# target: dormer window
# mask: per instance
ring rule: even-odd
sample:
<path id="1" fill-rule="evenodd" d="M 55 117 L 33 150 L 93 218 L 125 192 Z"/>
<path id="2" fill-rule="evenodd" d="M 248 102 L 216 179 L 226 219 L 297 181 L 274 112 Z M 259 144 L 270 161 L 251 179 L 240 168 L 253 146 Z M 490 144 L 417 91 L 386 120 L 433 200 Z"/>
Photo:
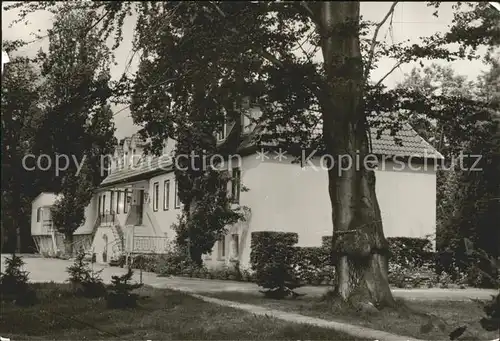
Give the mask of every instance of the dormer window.
<path id="1" fill-rule="evenodd" d="M 219 129 L 217 133 L 217 141 L 222 141 L 226 138 L 227 128 L 227 123 L 226 125 L 225 121 Z"/>

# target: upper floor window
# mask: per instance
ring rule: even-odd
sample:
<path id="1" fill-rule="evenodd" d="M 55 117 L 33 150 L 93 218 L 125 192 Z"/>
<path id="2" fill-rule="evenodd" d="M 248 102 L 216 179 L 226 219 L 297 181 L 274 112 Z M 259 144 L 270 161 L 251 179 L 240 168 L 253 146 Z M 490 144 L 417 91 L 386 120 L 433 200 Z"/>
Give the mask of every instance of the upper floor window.
<path id="1" fill-rule="evenodd" d="M 114 191 L 110 191 L 110 213 L 113 214 L 114 212 L 114 193 L 115 193 Z"/>
<path id="2" fill-rule="evenodd" d="M 164 183 L 164 189 L 163 206 L 163 210 L 169 210 L 169 206 L 170 188 L 170 180 L 165 180 Z"/>
<path id="3" fill-rule="evenodd" d="M 159 188 L 159 183 L 157 182 L 155 182 L 153 186 L 153 209 L 154 211 L 158 211 L 158 206 Z"/>
<path id="4" fill-rule="evenodd" d="M 175 184 L 175 202 L 174 204 L 176 209 L 180 208 L 181 204 L 179 196 L 179 189 L 178 182 L 176 179 Z"/>
<path id="5" fill-rule="evenodd" d="M 120 214 L 121 197 L 121 191 L 117 191 L 116 194 L 117 194 L 116 213 L 119 214 Z"/>
<path id="6" fill-rule="evenodd" d="M 129 193 L 128 189 L 125 189 L 123 203 L 123 212 L 126 213 L 128 212 L 128 207 L 131 200 L 131 193 Z"/>

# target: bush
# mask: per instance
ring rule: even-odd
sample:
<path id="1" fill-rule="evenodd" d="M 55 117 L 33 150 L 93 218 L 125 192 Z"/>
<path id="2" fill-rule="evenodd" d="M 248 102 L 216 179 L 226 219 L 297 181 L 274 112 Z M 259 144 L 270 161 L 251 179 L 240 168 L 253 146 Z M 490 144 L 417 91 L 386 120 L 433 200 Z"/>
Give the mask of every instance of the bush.
<path id="1" fill-rule="evenodd" d="M 331 256 L 327 248 L 323 247 L 294 247 L 294 253 L 293 264 L 295 273 L 297 277 L 302 283 L 319 285 L 323 283 L 329 284 L 333 282 L 335 271 L 331 261 Z"/>
<path id="2" fill-rule="evenodd" d="M 137 306 L 137 302 L 139 295 L 132 293 L 132 291 L 139 288 L 144 285 L 138 283 L 132 284 L 128 282 L 132 279 L 133 273 L 132 269 L 129 267 L 127 273 L 121 276 L 112 276 L 112 282 L 108 289 L 109 289 L 107 296 L 107 304 L 108 308 L 115 309 L 133 308 Z"/>
<path id="3" fill-rule="evenodd" d="M 432 248 L 432 244 L 430 240 L 426 238 L 395 237 L 394 237 L 387 238 L 389 245 L 390 257 L 389 261 L 396 264 L 410 268 L 415 268 L 433 265 L 435 257 Z"/>
<path id="4" fill-rule="evenodd" d="M 105 286 L 100 276 L 100 271 L 96 272 L 91 269 L 89 262 L 85 260 L 85 252 L 80 252 L 76 257 L 73 265 L 70 266 L 66 269 L 70 276 L 69 281 L 72 285 L 75 294 L 90 298 L 102 297 L 105 296 L 106 291 Z"/>
<path id="5" fill-rule="evenodd" d="M 28 282 L 28 277 L 29 273 L 21 269 L 24 264 L 25 264 L 21 257 L 12 254 L 11 258 L 6 258 L 6 266 L 5 273 L 1 273 L 0 278 L 0 289 L 2 301 L 12 301 L 21 306 L 31 306 L 38 302 L 35 291 L 30 288 Z"/>
<path id="6" fill-rule="evenodd" d="M 293 290 L 301 286 L 297 278 L 296 278 L 293 267 L 294 251 L 293 245 L 297 243 L 298 237 L 297 233 L 275 232 L 253 232 L 251 239 L 251 266 L 255 273 L 256 284 L 268 290 L 262 292 L 268 297 L 280 299 L 290 295 L 296 295 Z"/>
<path id="7" fill-rule="evenodd" d="M 118 266 L 122 268 L 125 266 L 126 262 L 126 257 L 125 255 L 121 255 L 116 258 L 111 259 L 109 263 L 110 266 Z"/>
<path id="8" fill-rule="evenodd" d="M 162 255 L 159 263 L 157 268 L 155 272 L 159 273 L 161 275 L 170 275 L 175 276 L 184 275 L 192 277 L 194 270 L 201 267 L 195 263 L 189 258 L 185 249 L 177 246 L 172 250 L 168 251 L 166 254 Z"/>

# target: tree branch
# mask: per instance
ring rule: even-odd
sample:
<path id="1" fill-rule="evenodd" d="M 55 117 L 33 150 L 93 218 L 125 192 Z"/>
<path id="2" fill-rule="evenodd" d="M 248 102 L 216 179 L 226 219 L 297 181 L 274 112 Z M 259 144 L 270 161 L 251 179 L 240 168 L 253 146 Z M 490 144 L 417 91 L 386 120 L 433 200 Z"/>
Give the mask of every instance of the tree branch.
<path id="1" fill-rule="evenodd" d="M 390 71 L 385 74 L 375 85 L 375 87 L 378 87 L 392 72 L 402 64 L 405 62 L 402 60 L 401 60 L 397 62 Z"/>
<path id="2" fill-rule="evenodd" d="M 393 13 L 396 5 L 397 5 L 398 1 L 394 1 L 389 10 L 383 19 L 376 27 L 373 38 L 372 37 L 371 45 L 368 57 L 368 61 L 366 66 L 364 78 L 367 79 L 369 73 L 371 69 L 376 46 L 377 42 L 377 37 L 381 27 L 384 25 L 387 20 Z"/>
<path id="3" fill-rule="evenodd" d="M 260 54 L 266 59 L 272 63 L 280 67 L 284 67 L 284 64 L 274 56 L 270 53 L 263 49 L 259 47 L 252 47 Z M 226 18 L 228 17 L 226 15 L 218 5 L 212 1 L 208 3 L 212 4 L 221 17 Z M 241 33 L 235 28 L 231 28 L 230 31 L 238 35 Z"/>

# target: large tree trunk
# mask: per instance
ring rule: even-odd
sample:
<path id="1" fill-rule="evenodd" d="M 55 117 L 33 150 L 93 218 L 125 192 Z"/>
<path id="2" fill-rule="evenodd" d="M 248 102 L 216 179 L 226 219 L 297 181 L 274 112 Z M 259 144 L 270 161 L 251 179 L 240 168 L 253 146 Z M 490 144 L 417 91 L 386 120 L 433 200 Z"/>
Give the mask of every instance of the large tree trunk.
<path id="1" fill-rule="evenodd" d="M 375 192 L 375 176 L 373 171 L 364 166 L 365 157 L 369 152 L 368 129 L 363 100 L 364 81 L 359 36 L 359 2 L 322 2 L 320 28 L 322 36 L 322 48 L 327 85 L 321 99 L 323 116 L 323 132 L 327 153 L 332 156 L 333 164 L 329 164 L 329 191 L 332 207 L 333 234 L 332 245 L 336 261 L 337 281 L 337 293 L 344 300 L 368 300 L 378 306 L 393 306 L 394 301 L 388 282 L 387 242 L 384 236 L 380 211 Z M 345 163 L 350 158 L 352 165 L 344 164 L 341 171 L 338 164 L 343 158 Z"/>

